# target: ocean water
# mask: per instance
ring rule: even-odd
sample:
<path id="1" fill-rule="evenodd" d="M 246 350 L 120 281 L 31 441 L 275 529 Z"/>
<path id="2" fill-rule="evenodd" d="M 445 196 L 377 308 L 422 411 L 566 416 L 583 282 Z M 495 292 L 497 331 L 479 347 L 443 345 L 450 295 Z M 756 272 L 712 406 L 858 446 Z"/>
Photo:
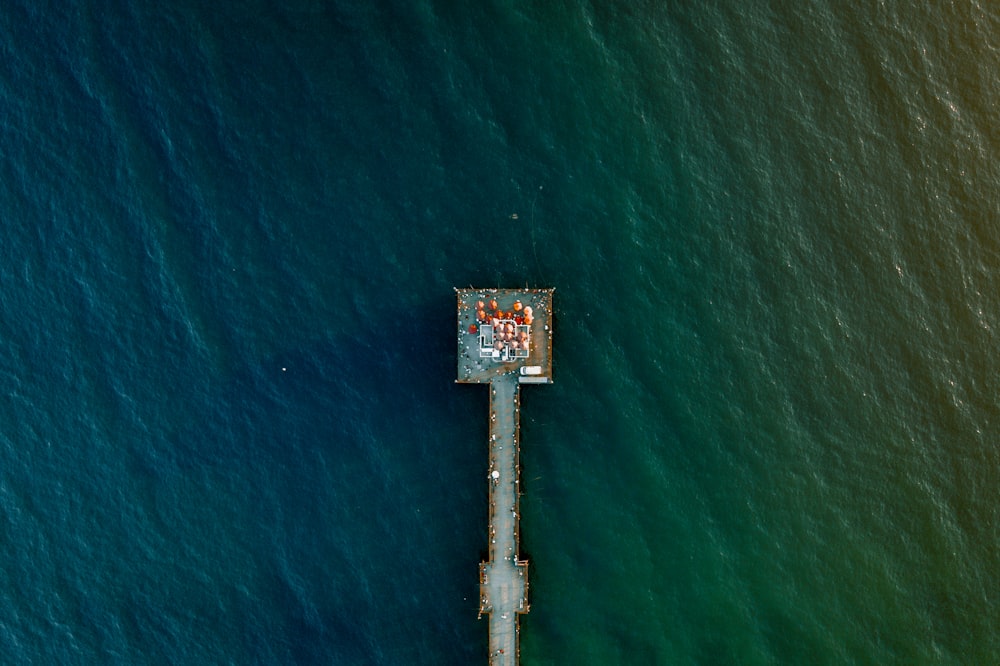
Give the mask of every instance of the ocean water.
<path id="1" fill-rule="evenodd" d="M 556 286 L 555 384 L 523 391 L 523 545 L 532 565 L 532 611 L 522 622 L 522 664 L 984 664 L 1000 662 L 1000 454 L 998 443 L 1000 268 L 1000 13 L 988 3 L 728 2 L 351 3 L 347 2 L 68 3 L 11 1 L 0 7 L 0 383 L 0 662 L 14 664 L 486 664 L 486 623 L 476 619 L 477 565 L 486 548 L 486 391 L 453 384 L 453 286 Z"/>

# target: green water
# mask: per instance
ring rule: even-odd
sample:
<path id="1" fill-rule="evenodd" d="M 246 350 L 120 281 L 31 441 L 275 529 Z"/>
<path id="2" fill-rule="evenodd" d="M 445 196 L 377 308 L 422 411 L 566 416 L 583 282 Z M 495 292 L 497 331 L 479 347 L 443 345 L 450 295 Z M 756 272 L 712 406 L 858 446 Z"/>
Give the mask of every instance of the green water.
<path id="1" fill-rule="evenodd" d="M 972 3 L 622 3 L 189 3 L 53 7 L 14 0 L 0 9 L 1 211 L 0 379 L 0 651 L 11 664 L 486 664 L 486 623 L 476 619 L 477 566 L 486 548 L 486 389 L 454 385 L 454 286 L 555 286 L 554 384 L 522 391 L 522 546 L 531 561 L 531 612 L 522 623 L 522 664 L 987 664 L 1000 662 L 997 406 L 1000 245 L 996 113 L 1000 90 L 1000 18 L 990 6 Z"/>

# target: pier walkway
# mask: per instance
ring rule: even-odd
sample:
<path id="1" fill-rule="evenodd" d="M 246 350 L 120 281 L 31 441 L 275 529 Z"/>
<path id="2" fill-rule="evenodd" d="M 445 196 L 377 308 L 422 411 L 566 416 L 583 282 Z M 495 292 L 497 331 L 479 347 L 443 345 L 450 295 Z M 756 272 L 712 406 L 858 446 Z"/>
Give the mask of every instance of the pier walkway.
<path id="1" fill-rule="evenodd" d="M 532 290 L 456 290 L 458 301 L 458 356 L 457 381 L 461 383 L 488 383 L 490 387 L 488 465 L 486 477 L 489 488 L 488 560 L 479 564 L 479 613 L 489 615 L 489 665 L 494 666 L 517 666 L 519 659 L 519 616 L 528 612 L 528 563 L 519 557 L 520 477 L 519 447 L 520 385 L 524 383 L 550 383 L 552 373 L 552 289 Z"/>
<path id="2" fill-rule="evenodd" d="M 489 612 L 490 664 L 511 665 L 517 664 L 518 650 L 518 628 L 517 614 L 528 612 L 527 592 L 528 588 L 527 562 L 518 559 L 519 521 L 519 387 L 516 376 L 506 375 L 491 381 L 490 420 L 490 460 L 487 478 L 489 485 L 489 561 L 480 565 L 480 613 Z"/>

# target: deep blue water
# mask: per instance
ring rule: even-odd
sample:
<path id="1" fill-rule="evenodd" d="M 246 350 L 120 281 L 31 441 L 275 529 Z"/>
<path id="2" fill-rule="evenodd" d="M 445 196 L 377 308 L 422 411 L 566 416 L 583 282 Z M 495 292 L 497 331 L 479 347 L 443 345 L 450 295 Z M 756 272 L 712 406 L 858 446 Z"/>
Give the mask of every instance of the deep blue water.
<path id="1" fill-rule="evenodd" d="M 75 3 L 13 1 L 0 8 L 0 342 L 0 655 L 11 664 L 486 664 L 486 622 L 476 620 L 477 564 L 486 546 L 486 390 L 454 385 L 453 286 L 556 286 L 555 384 L 523 392 L 523 541 L 532 565 L 532 612 L 522 621 L 522 664 L 982 664 L 1000 662 L 999 423 L 1000 132 L 1000 14 L 985 4 L 718 3 L 686 9 L 667 3 Z"/>

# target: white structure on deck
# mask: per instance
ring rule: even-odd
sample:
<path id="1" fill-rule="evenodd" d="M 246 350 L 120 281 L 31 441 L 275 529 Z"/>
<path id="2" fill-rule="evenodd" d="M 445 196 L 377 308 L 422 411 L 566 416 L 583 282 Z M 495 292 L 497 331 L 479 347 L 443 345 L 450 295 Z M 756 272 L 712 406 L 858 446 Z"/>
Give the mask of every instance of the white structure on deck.
<path id="1" fill-rule="evenodd" d="M 531 325 L 519 324 L 512 319 L 496 320 L 496 324 L 482 324 L 479 335 L 479 354 L 481 358 L 491 358 L 497 361 L 506 362 L 518 359 L 525 359 L 529 357 L 531 329 Z M 501 332 L 509 333 L 512 340 L 502 340 Z"/>

